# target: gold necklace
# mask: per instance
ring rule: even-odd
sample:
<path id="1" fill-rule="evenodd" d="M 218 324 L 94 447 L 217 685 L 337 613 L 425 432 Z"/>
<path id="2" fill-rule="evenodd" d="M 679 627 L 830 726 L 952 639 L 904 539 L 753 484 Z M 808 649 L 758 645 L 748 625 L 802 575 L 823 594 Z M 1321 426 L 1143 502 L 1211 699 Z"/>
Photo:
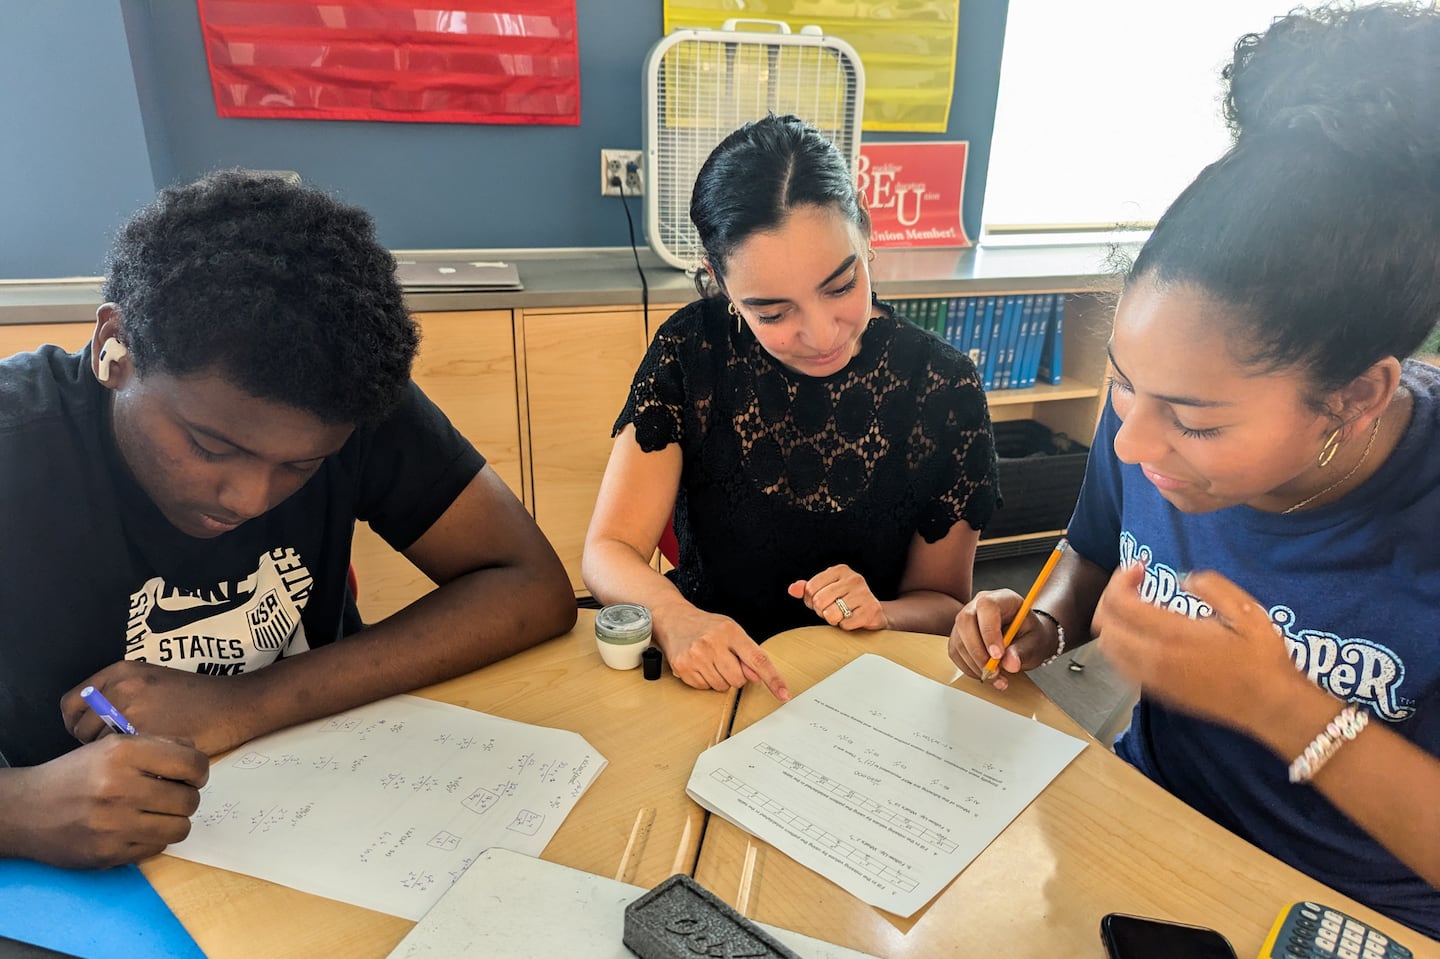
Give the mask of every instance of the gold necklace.
<path id="1" fill-rule="evenodd" d="M 1351 479 L 1365 462 L 1373 446 L 1379 430 L 1383 414 L 1374 421 L 1370 436 L 1360 458 L 1348 472 L 1333 483 L 1316 493 L 1311 495 L 1282 511 L 1281 515 L 1288 514 L 1300 509 L 1317 499 L 1337 489 Z"/>

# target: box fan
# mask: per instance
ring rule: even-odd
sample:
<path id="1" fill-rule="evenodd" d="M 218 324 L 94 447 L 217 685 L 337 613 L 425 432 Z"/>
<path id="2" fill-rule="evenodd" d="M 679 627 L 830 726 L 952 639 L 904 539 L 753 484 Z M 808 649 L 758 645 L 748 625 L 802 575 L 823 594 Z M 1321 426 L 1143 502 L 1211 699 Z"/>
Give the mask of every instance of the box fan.
<path id="1" fill-rule="evenodd" d="M 864 84 L 863 68 L 854 49 L 845 41 L 823 35 L 818 27 L 806 26 L 794 34 L 786 23 L 770 20 L 730 19 L 719 29 L 676 29 L 652 47 L 646 61 L 645 204 L 647 239 L 659 257 L 671 265 L 691 273 L 698 269 L 703 252 L 688 213 L 693 185 L 702 163 L 721 140 L 744 123 L 770 114 L 795 114 L 822 131 L 855 166 L 858 160 Z"/>

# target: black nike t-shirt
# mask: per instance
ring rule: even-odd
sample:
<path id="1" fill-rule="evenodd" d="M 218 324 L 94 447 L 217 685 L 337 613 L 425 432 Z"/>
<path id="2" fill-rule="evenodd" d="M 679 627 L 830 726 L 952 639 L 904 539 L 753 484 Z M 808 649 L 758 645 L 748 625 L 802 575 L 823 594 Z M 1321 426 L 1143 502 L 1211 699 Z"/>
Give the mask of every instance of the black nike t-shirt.
<path id="1" fill-rule="evenodd" d="M 75 354 L 47 347 L 0 361 L 0 751 L 16 767 L 46 761 L 78 745 L 61 724 L 60 696 L 107 665 L 128 658 L 215 676 L 240 674 L 339 638 L 354 522 L 365 519 L 393 548 L 407 548 L 437 520 L 484 465 L 484 460 L 412 382 L 393 414 L 375 427 L 358 431 L 300 490 L 266 514 L 214 539 L 193 539 L 173 527 L 135 483 L 115 449 L 108 416 L 109 393 L 92 375 L 88 348 Z"/>

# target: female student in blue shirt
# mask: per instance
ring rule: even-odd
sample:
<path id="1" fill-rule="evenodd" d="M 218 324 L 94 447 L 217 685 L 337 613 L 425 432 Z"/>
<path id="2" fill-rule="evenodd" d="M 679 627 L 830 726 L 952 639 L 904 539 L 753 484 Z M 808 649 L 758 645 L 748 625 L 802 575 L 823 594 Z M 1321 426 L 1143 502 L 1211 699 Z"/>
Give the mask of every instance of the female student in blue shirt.
<path id="1" fill-rule="evenodd" d="M 1117 753 L 1204 814 L 1324 883 L 1433 937 L 1440 932 L 1440 603 L 1440 370 L 1410 359 L 1440 318 L 1440 11 L 1408 4 L 1290 14 L 1237 44 L 1225 110 L 1236 136 L 1229 151 L 1202 171 L 1164 215 L 1127 274 L 1109 346 L 1114 376 L 1063 558 L 1002 661 L 1000 677 L 1037 666 L 1064 644 L 1098 635 L 1103 653 L 1143 690 L 1130 729 L 1116 742 Z M 1012 591 L 982 592 L 958 615 L 948 646 L 962 671 L 978 677 L 1021 601 Z"/>

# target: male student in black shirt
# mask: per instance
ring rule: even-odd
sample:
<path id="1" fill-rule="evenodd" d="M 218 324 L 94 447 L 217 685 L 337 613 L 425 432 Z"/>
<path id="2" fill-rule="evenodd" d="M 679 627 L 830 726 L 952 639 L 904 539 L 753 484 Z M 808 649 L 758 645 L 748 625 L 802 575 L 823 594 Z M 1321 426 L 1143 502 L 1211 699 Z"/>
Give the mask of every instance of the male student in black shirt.
<path id="1" fill-rule="evenodd" d="M 377 243 L 367 214 L 281 179 L 231 172 L 163 193 L 118 236 L 91 343 L 74 355 L 50 346 L 0 362 L 0 750 L 13 768 L 0 768 L 0 853 L 68 865 L 102 866 L 143 858 L 186 836 L 212 756 L 262 734 L 461 674 L 567 631 L 576 619 L 574 597 L 562 564 L 530 516 L 475 450 L 409 379 L 419 331 L 405 309 L 391 256 Z M 351 539 L 355 520 L 364 520 L 437 583 L 439 588 L 394 616 L 342 639 Z M 113 736 L 79 695 L 85 685 L 96 686 L 140 732 Z"/>

